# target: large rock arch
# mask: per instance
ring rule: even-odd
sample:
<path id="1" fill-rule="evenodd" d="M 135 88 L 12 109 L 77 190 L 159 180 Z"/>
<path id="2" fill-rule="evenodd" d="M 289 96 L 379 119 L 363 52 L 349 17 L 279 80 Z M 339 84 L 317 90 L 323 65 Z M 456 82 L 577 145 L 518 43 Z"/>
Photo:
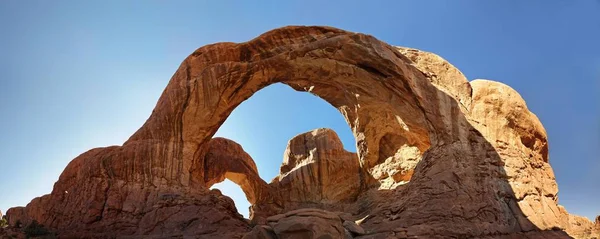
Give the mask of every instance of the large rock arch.
<path id="1" fill-rule="evenodd" d="M 407 59 L 392 47 L 369 36 L 358 34 L 348 35 L 345 31 L 329 28 L 287 28 L 279 31 L 266 33 L 251 41 L 240 44 L 226 43 L 211 45 L 198 49 L 184 61 L 172 79 L 147 123 L 124 144 L 147 140 L 163 140 L 167 138 L 184 143 L 177 158 L 178 169 L 187 172 L 196 165 L 187 164 L 193 161 L 194 153 L 200 153 L 203 144 L 208 141 L 236 106 L 264 87 L 277 82 L 285 83 L 297 90 L 310 92 L 325 100 L 341 111 L 355 135 L 358 145 L 358 154 L 362 164 L 371 167 L 381 161 L 378 157 L 381 138 L 403 138 L 406 143 L 418 147 L 423 153 L 442 130 L 427 120 L 420 98 L 437 97 L 435 87 L 429 83 L 422 73 L 406 65 Z M 184 174 L 183 178 L 171 177 L 185 185 L 190 179 Z M 165 131 L 161 125 L 173 124 L 176 120 L 180 124 Z M 433 106 L 424 106 L 437 113 Z M 394 152 L 381 152 L 392 156 Z M 295 34 L 286 36 L 286 32 Z"/>
<path id="2" fill-rule="evenodd" d="M 313 93 L 328 102 L 343 114 L 357 141 L 358 179 L 357 196 L 340 209 L 357 218 L 364 218 L 363 225 L 370 234 L 419 236 L 490 237 L 523 233 L 551 233 L 556 236 L 566 236 L 559 230 L 570 230 L 571 216 L 557 204 L 557 188 L 548 160 L 546 134 L 538 119 L 528 109 L 518 93 L 503 84 L 487 81 L 468 82 L 461 72 L 438 56 L 412 49 L 393 47 L 370 36 L 327 27 L 287 27 L 270 31 L 246 43 L 217 43 L 200 48 L 186 58 L 168 84 L 149 119 L 124 145 L 90 150 L 73 160 L 64 171 L 51 194 L 35 199 L 26 207 L 9 210 L 9 217 L 20 217 L 23 222 L 34 219 L 66 236 L 115 235 L 182 235 L 239 237 L 249 230 L 249 225 L 237 213 L 230 199 L 208 189 L 210 184 L 229 176 L 244 186 L 257 207 L 254 212 L 261 217 L 290 210 L 279 202 L 283 197 L 273 195 L 277 188 L 253 180 L 251 163 L 242 159 L 233 161 L 239 170 L 221 165 L 223 157 L 230 161 L 238 152 L 215 154 L 212 136 L 236 106 L 270 84 L 281 82 L 297 90 Z"/>

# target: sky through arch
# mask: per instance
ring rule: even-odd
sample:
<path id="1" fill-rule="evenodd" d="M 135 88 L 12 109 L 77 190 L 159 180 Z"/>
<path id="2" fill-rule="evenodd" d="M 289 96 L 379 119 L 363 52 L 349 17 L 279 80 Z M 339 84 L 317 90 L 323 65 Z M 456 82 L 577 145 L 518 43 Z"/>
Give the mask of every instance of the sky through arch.
<path id="1" fill-rule="evenodd" d="M 350 127 L 340 112 L 326 101 L 310 93 L 297 91 L 282 83 L 276 83 L 260 90 L 237 107 L 218 130 L 214 137 L 222 137 L 230 139 L 240 144 L 256 163 L 260 177 L 268 183 L 278 174 L 287 143 L 293 136 L 319 128 L 329 128 L 334 130 L 338 135 L 347 151 L 356 152 L 356 143 Z M 212 186 L 234 200 L 239 212 L 247 218 L 249 204 L 239 186 L 227 180 L 222 183 Z"/>

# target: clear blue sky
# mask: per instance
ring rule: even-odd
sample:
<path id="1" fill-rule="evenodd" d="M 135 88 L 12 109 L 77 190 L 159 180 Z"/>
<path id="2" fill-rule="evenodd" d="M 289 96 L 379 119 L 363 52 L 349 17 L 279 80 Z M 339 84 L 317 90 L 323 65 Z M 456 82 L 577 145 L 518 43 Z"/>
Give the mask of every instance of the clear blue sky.
<path id="1" fill-rule="evenodd" d="M 199 46 L 224 41 L 246 41 L 268 30 L 287 25 L 328 25 L 352 31 L 371 34 L 393 45 L 409 46 L 437 53 L 461 69 L 469 79 L 486 78 L 507 83 L 522 94 L 531 110 L 539 116 L 549 134 L 551 163 L 558 179 L 560 201 L 570 212 L 591 217 L 600 214 L 600 42 L 600 0 L 465 1 L 394 1 L 371 1 L 367 4 L 350 1 L 263 1 L 259 5 L 248 1 L 182 1 L 172 4 L 168 1 L 18 1 L 0 1 L 0 173 L 0 209 L 4 211 L 11 206 L 24 205 L 32 198 L 50 192 L 53 184 L 69 161 L 81 153 L 94 147 L 122 144 L 147 119 L 164 87 L 183 59 Z M 236 109 L 217 135 L 236 139 L 254 158 L 264 179 L 269 180 L 277 173 L 287 140 L 299 133 L 318 127 L 332 127 L 339 133 L 347 149 L 354 150 L 354 140 L 340 114 L 325 102 L 307 93 L 296 92 L 283 85 L 274 85 L 260 92 Z M 247 203 L 238 188 L 225 184 L 222 191 L 233 196 L 242 213 L 247 214 Z"/>

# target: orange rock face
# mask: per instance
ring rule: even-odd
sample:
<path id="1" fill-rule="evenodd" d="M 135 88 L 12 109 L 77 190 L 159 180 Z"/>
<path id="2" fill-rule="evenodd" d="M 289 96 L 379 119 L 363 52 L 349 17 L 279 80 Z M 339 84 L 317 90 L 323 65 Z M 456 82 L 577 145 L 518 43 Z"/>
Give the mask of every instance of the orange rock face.
<path id="1" fill-rule="evenodd" d="M 336 133 L 329 129 L 317 129 L 297 136 L 290 140 L 284 154 L 284 160 L 280 168 L 280 175 L 270 184 L 280 197 L 281 204 L 292 204 L 299 201 L 300 205 L 285 205 L 287 209 L 307 207 L 309 205 L 321 205 L 330 204 L 330 208 L 341 202 L 354 202 L 360 191 L 360 167 L 357 155 L 346 151 Z"/>
<path id="2" fill-rule="evenodd" d="M 63 237 L 157 237 L 184 236 L 206 238 L 312 238 L 322 235 L 369 238 L 437 237 L 480 238 L 546 238 L 591 237 L 597 234 L 589 220 L 570 215 L 558 203 L 558 190 L 548 158 L 548 142 L 544 128 L 516 91 L 500 83 L 484 80 L 468 81 L 461 72 L 439 56 L 414 49 L 393 47 L 370 36 L 327 27 L 286 27 L 271 31 L 245 43 L 220 43 L 201 47 L 185 59 L 170 81 L 147 122 L 122 146 L 93 149 L 74 159 L 61 175 L 51 194 L 36 198 L 24 208 L 11 209 L 7 213 L 11 222 L 36 220 Z M 234 108 L 260 89 L 277 82 L 317 95 L 338 109 L 350 126 L 355 136 L 357 153 L 346 152 L 332 130 L 320 129 L 297 136 L 289 142 L 278 177 L 268 184 L 259 177 L 254 161 L 238 144 L 226 139 L 212 137 Z M 237 213 L 232 201 L 209 187 L 226 178 L 239 184 L 252 204 L 251 217 L 254 228 Z M 302 208 L 319 208 L 326 211 L 306 211 Z"/>

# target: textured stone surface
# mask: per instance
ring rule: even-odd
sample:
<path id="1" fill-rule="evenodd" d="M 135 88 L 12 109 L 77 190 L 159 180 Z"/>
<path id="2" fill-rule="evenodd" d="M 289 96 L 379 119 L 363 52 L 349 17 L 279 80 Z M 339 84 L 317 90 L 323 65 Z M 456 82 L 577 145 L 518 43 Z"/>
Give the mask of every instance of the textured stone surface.
<path id="1" fill-rule="evenodd" d="M 299 135 L 290 140 L 284 154 L 283 164 L 281 165 L 279 175 L 275 180 L 279 189 L 283 192 L 289 193 L 288 198 L 311 202 L 336 201 L 348 200 L 348 198 L 356 197 L 360 184 L 359 171 L 360 167 L 357 155 L 346 151 L 343 147 L 341 141 L 335 132 L 329 129 L 318 129 Z M 290 187 L 291 186 L 302 186 L 302 188 Z"/>
<path id="2" fill-rule="evenodd" d="M 361 235 L 365 234 L 365 230 L 354 222 L 350 221 L 344 221 L 342 226 L 354 235 Z"/>
<path id="3" fill-rule="evenodd" d="M 560 225 L 561 211 L 558 207 L 557 202 L 558 189 L 553 172 L 548 162 L 548 145 L 546 133 L 538 118 L 528 110 L 525 102 L 517 92 L 502 83 L 484 80 L 477 80 L 470 82 L 473 89 L 473 102 L 471 106 L 470 122 L 476 127 L 493 146 L 495 150 L 501 158 L 505 174 L 516 198 L 518 205 L 529 221 L 542 230 L 548 230 Z M 521 228 L 528 228 L 526 224 L 521 223 Z"/>
<path id="4" fill-rule="evenodd" d="M 93 149 L 74 159 L 63 172 L 51 193 L 35 199 L 24 208 L 11 209 L 7 213 L 11 222 L 36 220 L 65 237 L 99 236 L 160 237 L 174 236 L 239 238 L 248 232 L 265 235 L 266 228 L 253 229 L 237 212 L 232 201 L 210 186 L 227 178 L 239 184 L 252 203 L 251 214 L 254 223 L 273 224 L 272 230 L 281 238 L 309 235 L 333 234 L 342 238 L 346 235 L 341 219 L 331 219 L 328 212 L 302 211 L 297 208 L 312 207 L 345 212 L 344 216 L 357 221 L 369 234 L 359 238 L 409 237 L 558 238 L 572 236 L 584 238 L 594 236 L 593 223 L 586 219 L 570 215 L 556 203 L 558 189 L 549 163 L 547 136 L 541 123 L 528 109 L 523 99 L 510 87 L 493 81 L 477 80 L 469 83 L 462 73 L 439 56 L 413 49 L 391 46 L 371 36 L 325 27 L 286 27 L 271 31 L 245 43 L 219 43 L 201 47 L 185 59 L 170 81 L 147 122 L 124 145 Z M 269 184 L 259 178 L 254 161 L 233 141 L 212 137 L 234 108 L 258 90 L 277 82 L 314 94 L 328 102 L 344 116 L 356 139 L 357 154 L 345 152 L 334 133 L 327 130 L 312 131 L 291 140 L 278 178 Z"/>
<path id="5" fill-rule="evenodd" d="M 7 215 L 6 213 L 7 220 L 9 225 L 13 226 L 17 226 L 19 223 L 24 224 L 28 224 L 30 219 L 26 215 L 25 211 L 25 207 L 14 207 L 7 210 Z"/>
<path id="6" fill-rule="evenodd" d="M 134 152 L 123 151 L 123 147 L 110 147 L 89 151 L 79 156 L 69 164 L 56 184 L 52 193 L 35 199 L 24 208 L 10 208 L 7 214 L 11 224 L 19 220 L 26 225 L 33 220 L 68 237 L 85 237 L 141 235 L 200 235 L 204 236 L 217 235 L 227 235 L 233 237 L 240 237 L 250 228 L 236 209 L 232 200 L 224 196 L 217 190 L 209 190 L 202 188 L 184 187 L 180 185 L 166 183 L 159 179 L 155 180 L 154 184 L 143 181 L 144 177 L 136 179 L 136 174 L 126 170 L 127 166 L 120 163 L 136 156 Z M 155 167 L 145 167 L 138 165 L 128 169 L 139 168 L 149 170 L 148 174 L 158 174 Z"/>
<path id="7" fill-rule="evenodd" d="M 245 235 L 244 235 L 243 239 L 277 239 L 277 237 L 274 232 L 272 228 L 270 226 L 260 225 L 256 225 L 250 232 Z"/>
<path id="8" fill-rule="evenodd" d="M 585 238 L 587 239 L 600 238 L 600 231 L 596 229 L 593 223 L 588 219 L 584 217 L 573 215 L 568 215 L 568 223 L 566 226 L 566 230 L 570 236 L 577 238 Z"/>
<path id="9" fill-rule="evenodd" d="M 204 182 L 207 188 L 215 184 L 221 182 L 226 178 L 239 185 L 247 196 L 248 201 L 253 205 L 258 199 L 267 200 L 272 197 L 269 194 L 270 190 L 268 185 L 260 178 L 254 161 L 243 149 L 240 145 L 230 140 L 223 138 L 213 138 L 207 144 L 207 149 L 205 154 L 203 160 L 205 166 L 201 172 L 194 170 L 192 171 L 193 175 L 197 173 L 204 176 Z"/>
<path id="10" fill-rule="evenodd" d="M 0 228 L 0 238 L 3 239 L 23 239 L 27 238 L 25 234 L 19 229 L 15 228 Z"/>
<path id="11" fill-rule="evenodd" d="M 597 216 L 595 220 L 594 225 L 593 234 L 596 235 L 600 235 L 600 216 Z"/>
<path id="12" fill-rule="evenodd" d="M 344 238 L 345 234 L 344 228 L 342 225 L 342 221 L 339 216 L 335 213 L 323 210 L 315 209 L 299 209 L 301 210 L 290 211 L 277 218 L 277 220 L 269 221 L 269 225 L 273 230 L 277 238 L 290 238 L 306 239 L 317 238 Z"/>
<path id="13" fill-rule="evenodd" d="M 357 154 L 346 151 L 336 133 L 330 129 L 321 128 L 301 134 L 291 139 L 288 143 L 280 170 L 280 174 L 270 184 L 279 197 L 280 205 L 286 210 L 291 210 L 308 206 L 320 205 L 335 209 L 340 202 L 353 202 L 359 194 L 361 185 L 359 160 Z"/>

